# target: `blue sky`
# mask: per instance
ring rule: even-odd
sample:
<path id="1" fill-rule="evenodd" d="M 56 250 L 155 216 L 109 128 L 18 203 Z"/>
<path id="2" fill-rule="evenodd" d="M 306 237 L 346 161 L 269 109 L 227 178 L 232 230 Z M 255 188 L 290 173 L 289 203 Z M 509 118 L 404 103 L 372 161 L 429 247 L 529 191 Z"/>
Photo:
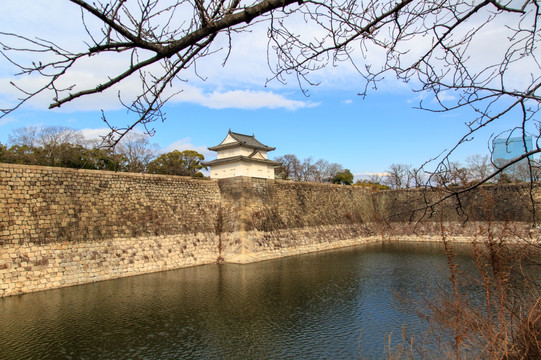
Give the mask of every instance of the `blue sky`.
<path id="1" fill-rule="evenodd" d="M 164 123 L 155 123 L 156 134 L 151 140 L 159 145 L 164 151 L 190 148 L 204 153 L 207 159 L 214 157 L 206 148 L 218 144 L 225 136 L 228 130 L 255 135 L 260 141 L 277 149 L 269 157 L 294 154 L 303 159 L 309 157 L 340 163 L 358 176 L 374 173 L 383 173 L 392 163 L 403 163 L 418 166 L 453 146 L 467 130 L 465 123 L 473 115 L 463 110 L 451 113 L 435 113 L 414 109 L 419 100 L 419 95 L 403 84 L 388 78 L 377 91 L 370 91 L 365 99 L 356 94 L 363 89 L 363 81 L 346 63 L 336 68 L 331 67 L 313 75 L 320 85 L 308 88 L 310 97 L 304 96 L 294 80 L 285 85 L 275 82 L 266 85 L 265 80 L 271 75 L 266 62 L 266 44 L 264 29 L 256 27 L 253 33 L 235 38 L 233 52 L 226 66 L 221 66 L 222 55 L 204 59 L 198 66 L 198 73 L 207 78 L 205 82 L 188 70 L 185 76 L 186 81 L 175 84 L 175 90 L 181 91 L 165 108 L 167 119 Z M 50 97 L 40 97 L 0 121 L 0 142 L 6 143 L 12 129 L 34 125 L 42 126 L 59 125 L 82 130 L 89 134 L 103 132 L 100 109 L 104 109 L 108 117 L 121 126 L 129 121 L 125 111 L 120 109 L 116 101 L 116 90 L 129 94 L 138 79 L 131 79 L 121 88 L 65 107 L 61 110 L 46 110 Z M 80 28 L 80 15 L 74 7 L 61 0 L 42 2 L 22 0 L 1 5 L 6 8 L 0 14 L 0 32 L 15 32 L 59 41 L 65 46 L 78 46 L 85 35 Z M 463 161 L 471 154 L 489 154 L 488 143 L 490 135 L 506 129 L 511 125 L 503 118 L 498 125 L 477 136 L 475 140 L 458 150 L 453 159 Z M 85 65 L 72 77 L 90 81 L 122 67 L 123 59 L 97 59 Z M 18 79 L 13 76 L 16 69 L 0 57 L 0 108 L 13 102 L 16 95 L 8 82 L 13 80 L 32 85 L 33 78 Z M 432 100 L 428 95 L 423 101 L 429 105 Z"/>
<path id="2" fill-rule="evenodd" d="M 162 149 L 177 148 L 194 148 L 201 152 L 208 146 L 217 145 L 225 136 L 228 130 L 248 134 L 254 134 L 262 142 L 277 149 L 268 155 L 272 157 L 287 154 L 295 154 L 302 159 L 310 157 L 339 163 L 356 174 L 384 172 L 392 163 L 403 163 L 417 166 L 452 146 L 464 134 L 466 127 L 460 116 L 451 114 L 438 114 L 416 109 L 410 101 L 416 95 L 409 93 L 394 94 L 374 92 L 364 99 L 352 91 L 327 91 L 323 87 L 313 89 L 310 100 L 320 103 L 314 107 L 292 110 L 280 108 L 276 109 L 213 109 L 197 104 L 176 103 L 166 106 L 167 120 L 163 123 L 154 123 L 156 132 L 151 141 L 157 143 Z M 66 113 L 39 109 L 24 109 L 9 118 L 14 119 L 1 125 L 0 142 L 6 143 L 9 132 L 15 128 L 36 125 L 60 125 L 80 129 L 103 129 L 100 111 L 79 111 Z M 458 151 L 455 158 L 462 161 L 472 153 L 488 154 L 486 138 Z M 109 117 L 120 119 L 126 117 L 125 110 L 107 112 Z M 302 100 L 302 94 L 291 95 Z M 214 156 L 210 152 L 205 154 L 207 158 Z"/>

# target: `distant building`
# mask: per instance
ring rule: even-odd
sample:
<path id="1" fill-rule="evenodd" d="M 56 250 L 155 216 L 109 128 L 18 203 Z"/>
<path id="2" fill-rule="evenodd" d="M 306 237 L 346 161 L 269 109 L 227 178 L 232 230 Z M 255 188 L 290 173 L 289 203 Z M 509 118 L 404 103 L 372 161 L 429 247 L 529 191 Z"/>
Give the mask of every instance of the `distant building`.
<path id="1" fill-rule="evenodd" d="M 521 156 L 533 149 L 531 136 L 526 136 L 528 137 L 498 138 L 493 140 L 493 149 L 492 160 L 497 167 L 504 167 L 508 162 Z M 512 165 L 506 172 L 514 172 L 519 164 L 524 164 L 528 159 L 524 159 L 519 162 Z"/>
<path id="2" fill-rule="evenodd" d="M 267 152 L 275 150 L 275 148 L 264 145 L 252 136 L 236 133 L 229 130 L 228 134 L 220 144 L 207 149 L 217 152 L 217 159 L 203 163 L 210 167 L 210 177 L 216 179 L 244 176 L 269 179 L 274 179 L 274 169 L 279 163 L 267 159 Z"/>

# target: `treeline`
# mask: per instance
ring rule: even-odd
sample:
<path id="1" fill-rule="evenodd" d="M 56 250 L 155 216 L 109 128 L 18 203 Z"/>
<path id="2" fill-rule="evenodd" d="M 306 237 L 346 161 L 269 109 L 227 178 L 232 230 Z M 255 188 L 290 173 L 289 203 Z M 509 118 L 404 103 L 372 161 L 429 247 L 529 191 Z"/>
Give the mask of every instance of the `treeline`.
<path id="1" fill-rule="evenodd" d="M 65 127 L 53 126 L 49 127 L 31 127 L 16 129 L 8 136 L 8 145 L 0 144 L 0 162 L 8 163 L 101 170 L 203 177 L 202 170 L 207 168 L 202 163 L 205 157 L 196 151 L 190 150 L 161 153 L 158 145 L 150 143 L 148 136 L 140 133 L 130 132 L 114 148 L 101 145 L 101 140 L 87 140 L 80 131 Z M 273 159 L 281 164 L 275 170 L 275 177 L 280 179 L 363 186 L 376 190 L 415 188 L 429 186 L 438 187 L 469 186 L 484 180 L 498 169 L 488 155 L 473 155 L 467 158 L 465 164 L 454 162 L 442 164 L 434 171 L 430 172 L 405 164 L 391 164 L 383 174 L 375 174 L 354 183 L 354 177 L 350 170 L 337 163 L 331 163 L 322 159 L 315 161 L 310 157 L 302 160 L 292 153 Z M 489 181 L 495 183 L 523 182 L 541 180 L 541 167 L 538 160 L 530 159 L 530 163 L 523 161 L 508 168 Z"/>
<path id="2" fill-rule="evenodd" d="M 275 174 L 277 178 L 285 180 L 320 182 L 329 182 L 337 184 L 352 185 L 354 177 L 349 169 L 344 169 L 342 165 L 335 163 L 331 163 L 322 159 L 315 161 L 310 157 L 303 160 L 298 159 L 296 155 L 291 154 L 287 154 L 283 156 L 273 159 L 281 164 L 281 165 L 275 169 Z"/>
<path id="3" fill-rule="evenodd" d="M 488 155 L 482 155 L 476 154 L 468 157 L 464 163 L 458 162 L 451 162 L 440 164 L 435 171 L 428 172 L 421 168 L 416 168 L 410 165 L 404 164 L 391 164 L 384 174 L 371 176 L 365 183 L 377 184 L 395 189 L 404 189 L 428 186 L 437 187 L 465 187 L 474 185 L 486 179 L 498 170 L 498 166 L 492 162 Z M 488 183 L 517 183 L 541 180 L 541 169 L 539 160 L 530 159 L 530 162 L 524 160 L 507 168 L 495 176 L 489 179 Z"/>
<path id="4" fill-rule="evenodd" d="M 113 148 L 102 145 L 100 141 L 86 139 L 79 131 L 65 127 L 50 126 L 52 127 L 29 127 L 14 130 L 8 139 L 9 146 L 0 143 L 0 162 L 18 164 L 63 167 L 82 169 L 104 170 L 203 177 L 201 170 L 207 168 L 201 163 L 205 157 L 196 151 L 190 150 L 181 151 L 175 150 L 161 155 L 157 145 L 150 143 L 148 136 L 138 133 L 130 133 L 118 144 Z"/>

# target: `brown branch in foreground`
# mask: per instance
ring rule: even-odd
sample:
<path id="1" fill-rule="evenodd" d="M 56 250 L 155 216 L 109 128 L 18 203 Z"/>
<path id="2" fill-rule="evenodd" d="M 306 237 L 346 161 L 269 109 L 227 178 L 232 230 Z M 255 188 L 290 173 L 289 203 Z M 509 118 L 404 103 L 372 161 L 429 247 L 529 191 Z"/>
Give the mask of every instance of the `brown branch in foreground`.
<path id="1" fill-rule="evenodd" d="M 251 0 L 242 3 L 238 0 L 152 0 L 137 2 L 121 0 L 69 0 L 70 4 L 79 8 L 83 16 L 82 25 L 90 40 L 84 51 L 69 51 L 50 41 L 6 32 L 0 34 L 0 54 L 20 70 L 19 76 L 37 75 L 44 80 L 38 88 L 26 89 L 14 84 L 23 97 L 13 105 L 2 107 L 0 116 L 6 116 L 19 108 L 28 100 L 41 93 L 50 91 L 52 95 L 51 109 L 117 87 L 138 74 L 141 85 L 140 92 L 129 99 L 122 94 L 118 97 L 136 119 L 121 129 L 128 131 L 139 125 L 146 128 L 151 122 L 165 119 L 163 107 L 172 96 L 181 92 L 176 86 L 190 68 L 198 76 L 196 65 L 204 57 L 221 56 L 224 63 L 235 46 L 236 37 L 248 34 L 255 23 L 265 23 L 267 27 L 267 57 L 271 75 L 269 81 L 287 82 L 292 79 L 297 82 L 302 92 L 308 94 L 307 86 L 320 84 L 312 75 L 325 67 L 346 63 L 359 74 L 361 95 L 365 95 L 388 75 L 409 84 L 416 91 L 432 94 L 430 106 L 420 102 L 420 108 L 436 112 L 449 112 L 469 108 L 465 134 L 443 158 L 442 165 L 456 149 L 499 121 L 510 124 L 509 129 L 519 129 L 523 135 L 532 133 L 538 124 L 536 117 L 541 101 L 541 62 L 535 49 L 539 48 L 540 32 L 538 25 L 540 14 L 538 2 L 526 1 L 519 7 L 514 4 L 489 0 L 473 3 L 465 1 L 370 0 L 361 2 L 348 0 Z M 98 59 L 100 55 L 114 55 L 125 67 L 82 89 L 79 82 L 63 84 L 73 74 L 75 66 L 83 59 Z M 501 51 L 479 54 L 478 45 L 492 25 L 506 23 L 505 34 L 498 39 L 503 46 Z M 21 62 L 18 53 L 29 54 L 38 58 L 29 66 Z M 515 113 L 521 105 L 527 114 L 525 122 Z M 224 38 L 227 49 L 218 55 L 221 45 L 215 40 Z M 517 70 L 527 80 L 517 83 Z M 85 16 L 98 21 L 98 27 L 91 21 L 86 21 Z M 384 54 L 380 59 L 370 54 Z M 165 88 L 172 88 L 171 93 L 165 93 Z"/>

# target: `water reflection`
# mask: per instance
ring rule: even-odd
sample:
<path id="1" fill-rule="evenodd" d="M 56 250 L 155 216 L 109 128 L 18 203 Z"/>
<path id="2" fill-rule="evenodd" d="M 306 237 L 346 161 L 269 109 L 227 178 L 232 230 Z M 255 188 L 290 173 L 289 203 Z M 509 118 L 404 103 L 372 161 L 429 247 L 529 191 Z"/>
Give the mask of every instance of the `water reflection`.
<path id="1" fill-rule="evenodd" d="M 411 331 L 419 333 L 425 331 L 426 323 L 392 294 L 413 300 L 431 296 L 436 285 L 447 285 L 446 259 L 439 245 L 387 244 L 344 249 L 245 265 L 209 265 L 85 285 L 8 298 L 0 300 L 0 358 L 13 359 L 39 358 L 44 359 L 72 358 L 101 359 L 143 358 L 160 359 L 269 359 L 273 358 L 318 359 L 352 359 L 362 355 L 368 358 L 380 358 L 385 344 L 385 335 L 391 331 L 399 334 L 403 324 Z M 466 267 L 470 260 L 463 255 L 457 259 Z"/>

